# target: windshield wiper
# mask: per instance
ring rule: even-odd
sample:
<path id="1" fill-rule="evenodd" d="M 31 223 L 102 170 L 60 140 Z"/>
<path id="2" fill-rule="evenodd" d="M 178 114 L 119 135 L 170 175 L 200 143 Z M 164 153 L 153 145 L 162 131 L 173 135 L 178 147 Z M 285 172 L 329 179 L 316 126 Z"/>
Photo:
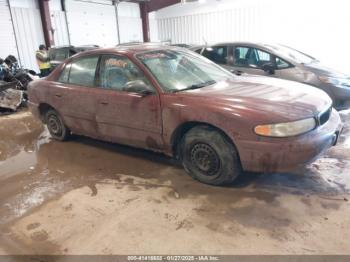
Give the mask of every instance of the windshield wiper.
<path id="1" fill-rule="evenodd" d="M 180 90 L 176 90 L 172 91 L 175 93 L 176 92 L 180 92 L 188 90 L 192 90 L 197 89 L 211 85 L 215 84 L 217 82 L 213 80 L 208 80 L 210 81 L 202 82 L 204 83 L 195 84 Z"/>

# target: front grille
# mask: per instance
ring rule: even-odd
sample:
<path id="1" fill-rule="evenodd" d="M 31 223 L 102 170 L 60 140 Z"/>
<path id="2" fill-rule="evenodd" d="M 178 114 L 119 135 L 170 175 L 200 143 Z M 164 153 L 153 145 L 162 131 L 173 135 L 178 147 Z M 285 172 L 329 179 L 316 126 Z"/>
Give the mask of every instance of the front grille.
<path id="1" fill-rule="evenodd" d="M 332 109 L 332 107 L 329 108 L 329 109 L 321 113 L 318 117 L 319 126 L 320 125 L 322 125 L 326 123 L 329 119 L 331 115 Z"/>

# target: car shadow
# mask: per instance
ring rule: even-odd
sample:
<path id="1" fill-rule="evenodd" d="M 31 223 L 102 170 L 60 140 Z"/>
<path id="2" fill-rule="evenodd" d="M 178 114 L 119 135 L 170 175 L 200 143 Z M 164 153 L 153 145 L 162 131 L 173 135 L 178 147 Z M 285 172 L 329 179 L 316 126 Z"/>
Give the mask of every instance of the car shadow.
<path id="1" fill-rule="evenodd" d="M 309 166 L 304 167 L 289 173 L 259 173 L 245 172 L 235 180 L 233 184 L 224 187 L 226 188 L 239 189 L 244 189 L 248 188 L 253 189 L 266 190 L 276 192 L 287 192 L 291 194 L 345 194 L 350 192 L 350 185 L 338 181 L 336 176 L 330 178 L 329 174 L 325 177 L 322 172 L 314 169 Z M 136 168 L 131 173 L 124 169 L 124 173 L 133 175 L 142 171 L 137 164 L 138 160 L 146 161 L 158 165 L 167 166 L 176 168 L 176 173 L 182 175 L 182 178 L 188 174 L 182 169 L 182 164 L 178 161 L 162 154 L 150 151 L 117 144 L 100 141 L 85 137 L 76 135 L 71 139 L 73 141 L 112 152 L 128 156 L 135 159 L 135 166 L 130 168 Z M 178 176 L 174 177 L 170 174 L 165 178 L 174 182 L 178 180 Z M 190 180 L 194 183 L 200 183 L 194 180 Z"/>

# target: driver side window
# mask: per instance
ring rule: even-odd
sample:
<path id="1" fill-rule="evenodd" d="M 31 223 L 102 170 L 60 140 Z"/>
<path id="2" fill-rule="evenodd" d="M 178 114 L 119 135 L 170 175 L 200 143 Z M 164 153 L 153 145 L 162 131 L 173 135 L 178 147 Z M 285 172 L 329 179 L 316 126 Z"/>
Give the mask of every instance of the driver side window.
<path id="1" fill-rule="evenodd" d="M 234 50 L 234 64 L 235 66 L 239 66 L 248 67 L 248 53 L 250 52 L 250 48 L 246 47 L 242 47 L 237 46 Z"/>
<path id="2" fill-rule="evenodd" d="M 251 67 L 262 69 L 265 64 L 267 64 L 271 63 L 271 56 L 270 54 L 266 52 L 255 48 L 251 48 L 251 52 L 249 53 L 248 60 L 248 65 Z"/>
<path id="3" fill-rule="evenodd" d="M 269 63 L 271 63 L 271 54 L 262 50 L 250 47 L 244 47 L 236 46 L 234 52 L 234 65 L 253 68 L 262 69 L 263 65 Z"/>
<path id="4" fill-rule="evenodd" d="M 101 59 L 99 73 L 98 82 L 98 86 L 102 88 L 115 90 L 122 91 L 127 91 L 126 88 L 129 83 L 134 81 L 141 80 L 147 85 L 150 86 L 150 85 L 147 79 L 144 75 L 142 71 L 138 69 L 138 67 L 133 64 L 127 57 L 114 55 L 103 55 Z"/>

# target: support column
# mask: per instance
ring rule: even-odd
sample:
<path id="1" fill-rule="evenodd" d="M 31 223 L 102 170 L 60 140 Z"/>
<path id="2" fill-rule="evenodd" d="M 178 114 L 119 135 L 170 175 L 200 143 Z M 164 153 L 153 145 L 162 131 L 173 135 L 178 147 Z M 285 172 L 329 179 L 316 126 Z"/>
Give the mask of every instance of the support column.
<path id="1" fill-rule="evenodd" d="M 45 41 L 45 45 L 48 47 L 54 45 L 53 32 L 51 21 L 49 6 L 49 0 L 39 0 L 39 7 L 41 18 L 44 36 Z"/>
<path id="2" fill-rule="evenodd" d="M 143 34 L 143 38 L 144 42 L 149 42 L 150 40 L 150 31 L 149 18 L 148 14 L 151 12 L 156 11 L 162 8 L 180 3 L 181 3 L 181 0 L 151 0 L 148 2 L 143 2 L 139 4 L 142 22 Z"/>
<path id="3" fill-rule="evenodd" d="M 144 43 L 145 42 L 150 42 L 150 34 L 149 17 L 148 7 L 147 3 L 143 2 L 144 3 L 140 3 L 140 10 L 142 22 L 143 36 Z"/>

